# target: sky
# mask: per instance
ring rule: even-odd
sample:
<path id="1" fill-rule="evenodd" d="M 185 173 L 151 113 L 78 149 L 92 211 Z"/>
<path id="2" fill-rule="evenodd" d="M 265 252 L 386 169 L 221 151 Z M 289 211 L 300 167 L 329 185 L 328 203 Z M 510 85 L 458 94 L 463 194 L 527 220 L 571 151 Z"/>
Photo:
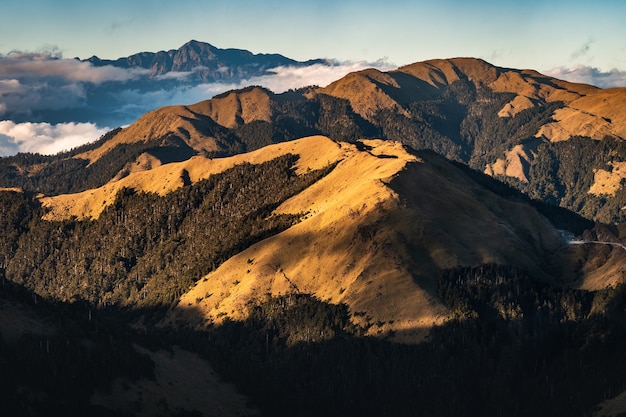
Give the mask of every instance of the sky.
<path id="1" fill-rule="evenodd" d="M 278 53 L 297 60 L 328 58 L 343 64 L 336 67 L 336 79 L 351 70 L 367 66 L 376 66 L 386 69 L 434 58 L 471 57 L 481 58 L 497 66 L 522 69 L 530 68 L 560 78 L 604 87 L 626 86 L 626 0 L 528 0 L 524 1 L 492 0 L 393 0 L 288 0 L 224 0 L 142 0 L 79 1 L 75 0 L 2 0 L 0 19 L 0 118 L 8 106 L 25 105 L 37 92 L 38 101 L 32 106 L 62 98 L 81 100 L 79 84 L 66 83 L 53 91 L 48 84 L 42 89 L 33 75 L 26 93 L 26 81 L 14 74 L 23 67 L 6 68 L 7 56 L 29 56 L 29 72 L 37 65 L 48 65 L 48 58 L 86 58 L 96 55 L 101 58 L 113 59 L 144 51 L 153 52 L 178 48 L 191 39 L 210 43 L 219 48 L 240 48 L 256 53 Z M 84 137 L 92 127 L 94 135 L 110 127 L 68 121 L 60 125 L 6 121 L 0 125 L 0 156 L 20 151 L 54 152 L 59 150 L 53 143 L 76 144 L 80 139 L 67 141 L 69 131 L 80 128 Z M 79 83 L 96 82 L 106 76 L 125 78 L 129 74 L 97 73 L 92 68 L 78 67 L 67 68 L 57 64 L 54 70 Z M 206 85 L 188 95 L 170 93 L 169 100 L 181 100 L 180 105 L 195 102 L 219 91 Z M 324 78 L 308 82 L 302 73 L 299 81 L 305 85 L 332 81 L 333 74 L 324 74 Z M 281 89 L 276 80 L 266 80 L 276 91 Z M 35 73 L 45 72 L 40 67 Z"/>

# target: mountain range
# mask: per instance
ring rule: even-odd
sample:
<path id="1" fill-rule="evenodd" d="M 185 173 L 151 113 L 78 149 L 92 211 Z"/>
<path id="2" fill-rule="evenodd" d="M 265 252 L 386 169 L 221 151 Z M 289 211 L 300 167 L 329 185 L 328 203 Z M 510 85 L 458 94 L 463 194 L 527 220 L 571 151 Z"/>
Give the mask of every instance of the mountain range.
<path id="1" fill-rule="evenodd" d="M 106 66 L 112 66 L 122 68 L 140 68 L 149 70 L 149 77 L 153 78 L 170 74 L 187 74 L 186 79 L 190 82 L 227 82 L 234 83 L 244 80 L 269 74 L 270 70 L 283 66 L 302 67 L 317 64 L 329 64 L 327 60 L 316 59 L 303 62 L 297 61 L 278 54 L 254 54 L 247 50 L 235 49 L 222 49 L 206 43 L 193 40 L 186 43 L 176 50 L 153 52 L 144 52 L 113 60 L 103 59 L 94 56 L 81 61 L 90 63 L 97 67 Z"/>
<path id="2" fill-rule="evenodd" d="M 125 126 L 133 122 L 144 113 L 157 107 L 207 97 L 251 82 L 270 79 L 276 76 L 277 70 L 290 71 L 321 67 L 332 68 L 339 64 L 328 60 L 316 59 L 300 62 L 278 54 L 258 54 L 238 49 L 221 49 L 205 42 L 189 41 L 177 49 L 157 52 L 143 52 L 116 59 L 103 59 L 93 56 L 87 59 L 68 59 L 42 54 L 13 54 L 1 59 L 3 79 L 20 88 L 3 87 L 1 100 L 2 118 L 16 123 L 39 122 L 52 124 L 67 123 L 92 123 L 101 127 Z"/>
<path id="3" fill-rule="evenodd" d="M 0 242 L 0 366 L 3 370 L 2 393 L 13 414 L 42 415 L 60 409 L 71 415 L 462 415 L 617 415 L 624 410 L 624 284 L 626 259 L 624 217 L 626 89 L 603 89 L 550 78 L 531 70 L 501 68 L 471 57 L 420 62 L 386 72 L 373 69 L 352 73 L 323 88 L 313 86 L 278 94 L 258 86 L 233 90 L 199 103 L 159 108 L 85 146 L 54 156 L 23 154 L 0 159 L 0 226 L 3 231 Z M 220 52 L 192 41 L 186 50 L 144 54 L 109 62 L 91 58 L 93 65 L 140 65 L 157 77 L 161 71 L 187 71 L 181 62 Z M 247 60 L 253 55 L 240 51 L 228 52 Z"/>

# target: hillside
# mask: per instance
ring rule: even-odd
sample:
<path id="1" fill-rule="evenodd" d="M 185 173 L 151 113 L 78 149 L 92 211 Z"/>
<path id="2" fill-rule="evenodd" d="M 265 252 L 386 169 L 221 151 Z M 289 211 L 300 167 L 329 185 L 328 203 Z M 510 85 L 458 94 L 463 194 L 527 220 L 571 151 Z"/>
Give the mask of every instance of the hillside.
<path id="1" fill-rule="evenodd" d="M 23 156 L 1 159 L 0 184 L 6 187 L 19 187 L 48 195 L 74 193 L 98 187 L 113 179 L 152 163 L 180 162 L 196 155 L 219 157 L 252 151 L 267 145 L 314 135 L 324 135 L 340 141 L 353 142 L 361 138 L 394 140 L 416 149 L 430 149 L 504 181 L 534 198 L 575 211 L 587 218 L 607 223 L 620 223 L 625 215 L 626 197 L 620 167 L 626 160 L 626 120 L 622 114 L 626 101 L 626 89 L 617 88 L 604 90 L 591 86 L 566 82 L 545 76 L 534 71 L 500 68 L 470 57 L 420 62 L 387 72 L 371 69 L 352 73 L 324 88 L 306 88 L 279 94 L 255 86 L 228 92 L 197 104 L 165 107 L 148 113 L 127 128 L 115 131 L 95 143 L 61 156 L 35 158 Z"/>
<path id="2" fill-rule="evenodd" d="M 352 145 L 342 143 L 337 165 L 332 172 L 302 193 L 289 199 L 274 211 L 278 214 L 308 213 L 304 220 L 273 237 L 269 238 L 238 254 L 199 282 L 196 287 L 181 298 L 180 306 L 192 305 L 196 315 L 199 308 L 210 322 L 220 322 L 223 317 L 241 319 L 246 306 L 269 294 L 276 296 L 292 292 L 310 294 L 333 303 L 346 303 L 352 311 L 363 311 L 378 326 L 371 329 L 374 333 L 397 332 L 410 340 L 410 335 L 445 320 L 446 311 L 434 295 L 436 291 L 435 277 L 439 271 L 463 265 L 477 265 L 489 263 L 512 264 L 531 271 L 540 278 L 545 275 L 541 258 L 561 245 L 558 233 L 534 210 L 472 189 L 471 182 L 464 174 L 430 155 L 415 157 L 396 143 L 367 140 L 360 151 Z M 316 144 L 309 147 L 319 153 L 324 146 Z"/>
<path id="3" fill-rule="evenodd" d="M 555 227 L 523 199 L 518 202 L 507 200 L 508 196 L 488 191 L 466 172 L 432 153 L 411 153 L 399 143 L 377 140 L 347 144 L 316 136 L 269 146 L 247 154 L 213 159 L 197 156 L 186 161 L 158 166 L 146 171 L 138 171 L 98 188 L 79 193 L 42 198 L 46 221 L 92 220 L 98 223 L 119 222 L 120 210 L 125 218 L 124 225 L 132 230 L 160 228 L 162 224 L 131 226 L 141 211 L 155 212 L 148 206 L 133 214 L 132 204 L 145 204 L 157 196 L 168 199 L 217 175 L 223 175 L 239 166 L 267 164 L 278 158 L 296 156 L 295 173 L 301 175 L 320 171 L 331 165 L 333 169 L 301 192 L 276 206 L 272 216 L 300 219 L 239 253 L 233 252 L 226 262 L 206 276 L 189 276 L 197 285 L 180 299 L 180 306 L 192 306 L 194 318 L 201 311 L 205 321 L 219 323 L 223 318 L 244 319 L 247 306 L 255 304 L 268 295 L 278 296 L 292 291 L 303 292 L 333 303 L 346 303 L 352 311 L 364 312 L 370 323 L 380 323 L 373 333 L 396 332 L 407 340 L 423 337 L 433 324 L 445 321 L 448 312 L 436 298 L 436 277 L 442 271 L 457 267 L 490 264 L 512 265 L 533 274 L 539 280 L 600 288 L 623 281 L 623 273 L 618 270 L 599 272 L 587 267 L 602 256 L 581 251 L 570 254 L 563 250 L 561 238 Z M 154 245 L 155 255 L 139 245 L 123 256 L 130 264 L 110 277 L 110 281 L 155 269 L 146 262 L 171 244 L 163 243 Z M 129 297 L 117 292 L 90 295 L 91 301 Z M 144 203 L 133 203 L 135 193 L 155 193 Z M 48 286 L 46 291 L 69 298 L 73 293 Z M 571 263 L 580 265 L 558 272 L 553 263 Z M 187 253 L 186 245 L 196 245 L 186 237 L 187 243 L 176 249 L 177 253 Z M 624 257 L 615 249 L 610 255 L 615 263 Z M 82 279 L 75 271 L 68 271 L 70 281 Z M 154 285 L 148 280 L 137 294 L 145 292 Z M 178 311 L 167 322 L 180 320 Z M 128 196 L 128 202 L 120 205 L 121 196 Z M 558 213 L 560 221 L 566 223 L 564 213 Z M 103 268 L 91 262 L 90 270 Z M 120 254 L 130 250 L 119 246 Z M 158 297 L 170 297 L 158 290 Z"/>
<path id="4" fill-rule="evenodd" d="M 396 415 L 414 415 L 415 409 L 446 416 L 457 415 L 480 397 L 477 415 L 501 415 L 501 409 L 513 410 L 520 393 L 505 390 L 514 381 L 528 399 L 517 415 L 551 415 L 558 409 L 579 416 L 622 391 L 623 377 L 620 352 L 606 352 L 603 340 L 613 345 L 623 339 L 621 297 L 626 251 L 615 245 L 565 245 L 558 227 L 591 240 L 624 240 L 619 230 L 594 225 L 569 212 L 534 201 L 485 175 L 428 151 L 414 151 L 394 141 L 364 140 L 348 143 L 315 136 L 267 146 L 251 152 L 220 158 L 197 155 L 187 160 L 162 164 L 144 158 L 145 166 L 103 186 L 75 194 L 41 198 L 15 189 L 1 192 L 0 289 L 0 349 L 11 361 L 0 362 L 4 375 L 19 376 L 20 385 L 3 387 L 3 397 L 13 405 L 14 414 L 44 415 L 51 409 L 71 409 L 75 413 L 114 415 L 195 412 L 205 415 L 291 415 L 295 412 L 331 415 L 380 415 L 384 408 Z M 575 402 L 568 395 L 573 384 L 585 391 Z M 68 377 L 58 384 L 58 369 L 69 369 Z M 371 392 L 378 392 L 393 401 L 383 404 Z M 441 393 L 451 389 L 461 394 L 451 399 Z M 555 392 L 549 407 L 542 393 Z M 8 316 L 18 320 L 19 326 L 6 324 Z M 569 378 L 555 386 L 556 374 Z"/>

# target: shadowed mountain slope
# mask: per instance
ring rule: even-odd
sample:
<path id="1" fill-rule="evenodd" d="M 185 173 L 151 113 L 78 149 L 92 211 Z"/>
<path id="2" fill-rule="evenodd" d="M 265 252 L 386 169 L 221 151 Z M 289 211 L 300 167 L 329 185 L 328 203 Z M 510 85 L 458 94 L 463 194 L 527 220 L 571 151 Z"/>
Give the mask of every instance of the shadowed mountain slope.
<path id="1" fill-rule="evenodd" d="M 42 198 L 47 223 L 92 219 L 74 233 L 92 235 L 91 230 L 113 221 L 111 232 L 126 222 L 152 222 L 137 216 L 143 211 L 156 221 L 164 215 L 155 201 L 176 199 L 215 177 L 248 166 L 259 174 L 259 181 L 268 175 L 260 167 L 280 158 L 295 156 L 294 175 L 304 176 L 334 167 L 303 190 L 277 201 L 268 222 L 298 219 L 279 228 L 243 240 L 255 245 L 247 249 L 239 243 L 224 264 L 206 276 L 194 264 L 186 277 L 198 284 L 181 299 L 180 305 L 199 307 L 210 322 L 220 322 L 222 318 L 243 319 L 247 308 L 269 294 L 303 293 L 336 303 L 347 303 L 353 312 L 365 312 L 371 323 L 380 323 L 375 332 L 401 331 L 423 335 L 434 323 L 441 323 L 448 314 L 436 297 L 437 276 L 446 269 L 487 264 L 512 265 L 527 272 L 540 281 L 553 282 L 561 279 L 547 260 L 562 249 L 562 240 L 555 227 L 523 198 L 513 199 L 483 185 L 458 166 L 432 153 L 424 152 L 413 153 L 397 142 L 377 140 L 362 141 L 351 144 L 318 136 L 272 145 L 252 152 L 231 157 L 210 159 L 198 156 L 182 162 L 166 164 L 144 171 L 130 173 L 124 178 L 82 193 Z M 125 259 L 107 280 L 127 280 L 136 275 L 148 274 L 137 290 L 121 287 L 109 293 L 106 285 L 88 299 L 112 302 L 156 290 L 149 261 L 160 251 L 174 244 L 177 252 L 196 260 L 193 247 L 199 245 L 187 233 L 202 223 L 190 224 L 183 241 L 167 243 L 161 230 L 173 221 L 170 214 L 165 224 L 125 226 L 155 242 L 129 250 L 120 245 L 118 255 Z M 221 224 L 240 211 L 240 199 L 246 197 L 248 185 L 240 184 L 230 204 L 238 204 L 224 211 L 224 203 L 214 202 L 204 217 L 219 216 Z M 64 299 L 71 297 L 69 289 L 48 285 L 45 291 Z M 101 270 L 104 259 L 88 261 L 82 268 Z M 584 279 L 579 270 L 573 270 L 566 280 Z M 68 251 L 79 257 L 88 255 L 78 246 Z M 80 282 L 82 274 L 74 269 L 68 278 Z M 102 239 L 116 246 L 117 237 L 109 236 Z M 219 238 L 207 234 L 209 241 L 219 242 Z M 6 269 L 17 275 L 17 265 Z M 168 284 L 180 289 L 175 279 Z M 494 181 L 475 172 L 487 182 Z M 178 219 L 182 227 L 188 220 Z M 31 264 L 36 269 L 46 266 Z"/>

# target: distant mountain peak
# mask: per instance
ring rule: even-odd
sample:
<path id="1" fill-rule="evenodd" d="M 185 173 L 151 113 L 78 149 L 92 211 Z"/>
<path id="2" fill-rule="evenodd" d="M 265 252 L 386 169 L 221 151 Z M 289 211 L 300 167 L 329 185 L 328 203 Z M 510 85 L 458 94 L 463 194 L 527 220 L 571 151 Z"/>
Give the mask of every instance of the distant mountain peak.
<path id="1" fill-rule="evenodd" d="M 247 78 L 268 74 L 268 70 L 281 66 L 305 66 L 317 63 L 328 63 L 320 58 L 303 62 L 291 59 L 279 54 L 253 53 L 247 50 L 234 48 L 222 49 L 208 43 L 195 40 L 190 40 L 179 48 L 166 51 L 152 52 L 141 52 L 125 57 L 121 57 L 114 60 L 101 59 L 95 55 L 83 61 L 98 66 L 109 65 L 124 68 L 140 68 L 149 69 L 152 77 L 160 76 L 169 72 L 194 72 L 192 78 L 197 81 L 207 82 L 224 81 L 236 81 Z M 201 66 L 202 71 L 193 71 Z"/>

